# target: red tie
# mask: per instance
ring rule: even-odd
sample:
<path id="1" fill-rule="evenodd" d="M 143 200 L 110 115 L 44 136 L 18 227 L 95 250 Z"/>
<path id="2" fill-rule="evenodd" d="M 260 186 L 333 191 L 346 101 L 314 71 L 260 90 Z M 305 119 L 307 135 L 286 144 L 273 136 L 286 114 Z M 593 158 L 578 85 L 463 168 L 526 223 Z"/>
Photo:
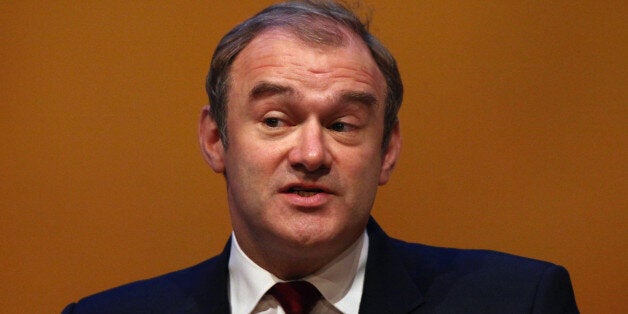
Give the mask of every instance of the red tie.
<path id="1" fill-rule="evenodd" d="M 280 303 L 286 314 L 308 314 L 321 297 L 320 292 L 310 283 L 306 281 L 294 281 L 290 282 L 276 283 L 268 292 L 271 295 Z"/>

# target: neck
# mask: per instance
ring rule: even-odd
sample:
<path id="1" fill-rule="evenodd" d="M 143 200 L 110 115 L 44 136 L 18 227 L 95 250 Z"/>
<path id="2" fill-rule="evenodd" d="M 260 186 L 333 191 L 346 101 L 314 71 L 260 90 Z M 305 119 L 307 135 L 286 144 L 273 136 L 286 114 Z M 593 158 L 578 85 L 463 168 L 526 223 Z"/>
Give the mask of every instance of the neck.
<path id="1" fill-rule="evenodd" d="M 251 241 L 245 236 L 236 233 L 237 242 L 243 252 L 256 264 L 280 279 L 288 281 L 304 278 L 315 273 L 330 263 L 355 243 L 362 233 L 357 234 L 357 236 L 351 238 L 342 246 L 335 246 L 323 245 L 303 247 L 296 245 L 258 245 L 261 243 L 269 243 L 258 239 Z"/>

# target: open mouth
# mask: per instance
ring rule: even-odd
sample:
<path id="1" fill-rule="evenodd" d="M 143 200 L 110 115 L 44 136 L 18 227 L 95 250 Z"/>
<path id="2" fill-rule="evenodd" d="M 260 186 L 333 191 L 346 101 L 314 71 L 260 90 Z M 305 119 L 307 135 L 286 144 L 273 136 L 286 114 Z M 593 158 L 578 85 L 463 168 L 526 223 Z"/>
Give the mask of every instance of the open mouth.
<path id="1" fill-rule="evenodd" d="M 323 190 L 319 189 L 310 189 L 294 187 L 288 190 L 288 193 L 295 194 L 304 197 L 310 197 L 316 195 L 316 194 L 324 192 Z"/>

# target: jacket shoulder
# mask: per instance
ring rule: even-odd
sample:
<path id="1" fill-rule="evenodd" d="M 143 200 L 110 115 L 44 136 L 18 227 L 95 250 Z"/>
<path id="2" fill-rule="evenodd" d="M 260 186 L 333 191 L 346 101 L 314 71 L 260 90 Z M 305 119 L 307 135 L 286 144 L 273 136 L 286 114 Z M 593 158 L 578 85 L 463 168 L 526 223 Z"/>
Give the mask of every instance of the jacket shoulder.
<path id="1" fill-rule="evenodd" d="M 75 303 L 68 305 L 62 313 L 173 313 L 194 312 L 183 310 L 187 307 L 191 309 L 198 306 L 198 302 L 208 302 L 207 298 L 220 301 L 226 300 L 227 266 L 220 255 L 197 265 L 181 270 L 165 274 L 154 278 L 133 282 L 86 297 Z"/>
<path id="2" fill-rule="evenodd" d="M 401 240 L 391 239 L 391 242 L 406 265 L 411 269 L 423 270 L 424 273 L 441 274 L 452 272 L 472 273 L 474 272 L 507 274 L 508 273 L 512 275 L 520 274 L 528 276 L 533 273 L 542 273 L 547 267 L 561 267 L 548 262 L 500 252 L 488 250 L 462 249 L 439 247 L 415 243 L 409 243 Z"/>
<path id="3" fill-rule="evenodd" d="M 543 261 L 495 251 L 446 248 L 406 242 L 391 238 L 391 243 L 399 255 L 409 275 L 424 295 L 447 303 L 447 300 L 469 300 L 465 307 L 479 309 L 487 305 L 486 314 L 502 306 L 510 312 L 515 304 L 521 305 L 520 311 L 528 313 L 578 313 L 568 272 L 561 266 Z"/>

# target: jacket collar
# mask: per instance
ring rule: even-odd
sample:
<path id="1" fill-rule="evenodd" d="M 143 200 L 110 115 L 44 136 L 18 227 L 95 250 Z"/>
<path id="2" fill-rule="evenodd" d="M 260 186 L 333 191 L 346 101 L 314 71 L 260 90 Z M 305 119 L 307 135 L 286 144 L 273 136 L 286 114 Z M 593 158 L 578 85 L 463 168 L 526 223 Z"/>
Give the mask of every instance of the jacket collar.
<path id="1" fill-rule="evenodd" d="M 390 239 L 371 216 L 367 226 L 367 231 L 369 235 L 369 249 L 362 298 L 360 306 L 360 313 L 366 314 L 397 313 L 410 313 L 424 302 L 424 298 L 406 270 L 403 261 L 393 246 Z M 203 271 L 198 273 L 199 278 L 195 281 L 202 285 L 195 293 L 191 293 L 186 301 L 182 313 L 190 314 L 211 313 L 230 313 L 230 307 L 228 297 L 228 264 L 231 242 L 230 238 L 221 254 L 207 261 Z"/>
<path id="2" fill-rule="evenodd" d="M 203 271 L 196 274 L 202 278 L 194 279 L 200 286 L 195 293 L 191 293 L 185 302 L 181 312 L 187 314 L 196 314 L 207 313 L 226 314 L 230 313 L 230 308 L 228 296 L 228 265 L 231 243 L 231 238 L 229 238 L 221 254 L 205 262 L 206 266 L 203 267 Z"/>
<path id="3" fill-rule="evenodd" d="M 367 261 L 364 288 L 360 308 L 360 313 L 410 313 L 425 301 L 419 289 L 412 280 L 406 269 L 402 259 L 393 246 L 390 239 L 371 216 L 367 226 L 367 231 L 369 235 L 369 253 Z"/>

